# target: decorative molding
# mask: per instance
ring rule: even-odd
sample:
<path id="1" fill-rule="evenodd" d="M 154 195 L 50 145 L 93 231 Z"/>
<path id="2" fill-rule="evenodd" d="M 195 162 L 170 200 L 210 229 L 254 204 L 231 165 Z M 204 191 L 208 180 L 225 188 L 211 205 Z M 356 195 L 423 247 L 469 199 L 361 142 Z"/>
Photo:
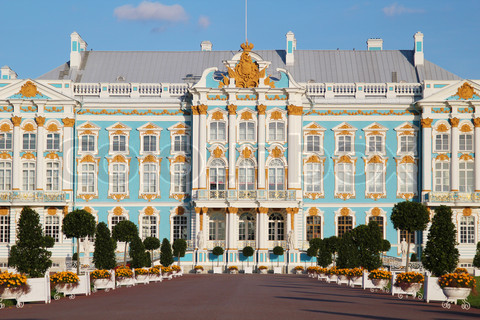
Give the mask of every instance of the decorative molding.
<path id="1" fill-rule="evenodd" d="M 267 108 L 266 105 L 261 104 L 257 106 L 257 110 L 259 115 L 265 115 L 266 109 Z"/>
<path id="2" fill-rule="evenodd" d="M 219 147 L 217 146 L 212 153 L 215 159 L 216 158 L 222 158 L 224 155 L 223 150 Z"/>
<path id="3" fill-rule="evenodd" d="M 190 194 L 184 193 L 174 193 L 169 196 L 169 198 L 177 199 L 175 200 L 179 201 L 183 201 L 190 196 L 188 195 Z"/>
<path id="4" fill-rule="evenodd" d="M 17 116 L 13 116 L 11 119 L 12 122 L 14 126 L 20 126 L 22 119 L 21 117 Z"/>
<path id="5" fill-rule="evenodd" d="M 334 197 L 335 198 L 337 198 L 341 199 L 345 201 L 349 199 L 354 199 L 355 197 L 353 193 L 336 193 Z"/>
<path id="6" fill-rule="evenodd" d="M 96 162 L 100 159 L 96 159 L 91 155 L 87 155 L 83 157 L 80 161 L 80 163 L 91 162 Z"/>
<path id="7" fill-rule="evenodd" d="M 142 198 L 148 201 L 149 203 L 152 199 L 153 200 L 160 196 L 159 195 L 155 193 L 156 194 L 153 193 L 149 194 L 141 194 L 140 193 L 139 198 Z"/>
<path id="8" fill-rule="evenodd" d="M 480 127 L 480 118 L 474 118 L 473 121 L 475 127 Z"/>
<path id="9" fill-rule="evenodd" d="M 227 207 L 227 213 L 233 214 L 237 214 L 238 212 L 238 208 L 234 207 Z"/>
<path id="10" fill-rule="evenodd" d="M 249 53 L 253 48 L 255 46 L 247 41 L 240 46 L 243 50 L 241 55 L 240 60 L 236 65 L 234 70 L 227 66 L 228 71 L 228 75 L 230 79 L 235 78 L 235 86 L 238 88 L 251 88 L 258 87 L 259 83 L 259 79 L 265 77 L 265 72 L 266 68 L 259 70 L 258 63 L 254 62 Z M 226 76 L 224 79 L 224 85 L 230 81 L 225 81 Z"/>
<path id="11" fill-rule="evenodd" d="M 440 154 L 436 156 L 435 159 L 435 160 L 440 161 L 449 161 L 450 159 L 448 155 L 444 154 Z"/>
<path id="12" fill-rule="evenodd" d="M 282 120 L 283 116 L 281 112 L 277 110 L 276 110 L 270 113 L 270 120 Z"/>
<path id="13" fill-rule="evenodd" d="M 469 83 L 465 82 L 462 86 L 458 88 L 457 92 L 453 97 L 457 96 L 460 99 L 468 100 L 472 98 L 475 93 L 478 97 L 479 94 L 474 91 L 474 89 Z"/>
<path id="14" fill-rule="evenodd" d="M 65 127 L 73 127 L 75 124 L 75 119 L 69 118 L 66 118 L 62 119 L 62 121 Z M 84 126 L 84 128 L 87 128 L 87 126 Z"/>
<path id="15" fill-rule="evenodd" d="M 311 156 L 307 159 L 305 163 L 322 163 L 322 161 L 318 156 L 314 155 Z"/>
<path id="16" fill-rule="evenodd" d="M 23 126 L 22 130 L 26 132 L 31 132 L 35 131 L 35 128 L 33 124 L 29 122 L 27 123 Z"/>
<path id="17" fill-rule="evenodd" d="M 3 208 L 0 208 L 0 216 L 5 216 L 9 214 L 9 209 L 5 207 L 1 207 Z"/>
<path id="18" fill-rule="evenodd" d="M 246 159 L 251 157 L 253 153 L 250 148 L 247 147 L 243 149 L 241 153 L 244 158 Z"/>
<path id="19" fill-rule="evenodd" d="M 386 194 L 384 193 L 367 193 L 365 197 L 368 198 L 370 198 L 376 201 L 381 198 L 386 198 Z"/>
<path id="20" fill-rule="evenodd" d="M 94 194 L 80 194 L 79 193 L 78 198 L 80 198 L 86 201 L 87 202 L 93 199 L 93 198 L 97 198 L 98 197 Z"/>
<path id="21" fill-rule="evenodd" d="M 448 132 L 449 130 L 446 124 L 442 123 L 440 124 L 436 127 L 436 131 L 444 133 L 442 132 Z"/>
<path id="22" fill-rule="evenodd" d="M 352 161 L 351 157 L 347 155 L 342 155 L 339 159 L 337 163 L 349 163 L 353 164 L 355 162 L 353 161 Z"/>
<path id="23" fill-rule="evenodd" d="M 53 207 L 49 207 L 47 210 L 47 214 L 51 216 L 55 216 L 57 213 L 57 209 Z"/>
<path id="24" fill-rule="evenodd" d="M 324 194 L 316 192 L 305 192 L 304 194 L 304 198 L 306 198 L 314 200 L 321 198 L 323 198 L 325 197 Z"/>
<path id="25" fill-rule="evenodd" d="M 465 123 L 466 124 L 464 124 L 460 127 L 459 131 L 463 133 L 467 133 L 472 132 L 472 129 L 470 125 Z"/>
<path id="26" fill-rule="evenodd" d="M 431 125 L 433 121 L 433 119 L 429 118 L 423 118 L 425 119 L 421 119 L 421 124 L 422 128 L 431 128 Z"/>
<path id="27" fill-rule="evenodd" d="M 470 208 L 464 208 L 462 214 L 463 212 L 463 216 L 471 216 L 472 214 L 472 209 Z"/>
<path id="28" fill-rule="evenodd" d="M 468 161 L 472 160 L 473 162 L 474 158 L 474 157 L 469 154 L 462 154 L 459 159 L 464 161 Z"/>
<path id="29" fill-rule="evenodd" d="M 144 212 L 145 215 L 150 216 L 154 214 L 155 212 L 154 208 L 150 206 L 146 206 L 148 207 L 145 207 Z"/>
<path id="30" fill-rule="evenodd" d="M 384 164 L 384 162 L 379 155 L 374 155 L 374 156 L 370 158 L 367 162 L 368 164 L 373 163 L 377 163 Z"/>
<path id="31" fill-rule="evenodd" d="M 228 111 L 229 115 L 236 115 L 237 106 L 233 104 L 231 104 L 227 106 Z"/>
<path id="32" fill-rule="evenodd" d="M 27 81 L 21 88 L 18 94 L 21 94 L 23 97 L 30 98 L 34 97 L 38 95 L 42 95 L 37 89 L 36 85 L 32 82 L 31 81 Z"/>
<path id="33" fill-rule="evenodd" d="M 128 195 L 124 193 L 125 194 L 118 194 L 114 193 L 116 194 L 111 194 L 109 197 L 117 201 L 118 203 L 121 200 L 123 200 L 128 197 Z"/>
<path id="34" fill-rule="evenodd" d="M 21 158 L 21 159 L 28 160 L 35 160 L 36 158 L 34 154 L 29 152 L 27 152 L 23 154 Z"/>
<path id="35" fill-rule="evenodd" d="M 52 132 L 57 132 L 59 129 L 56 123 L 52 122 L 47 126 L 47 129 L 46 127 L 47 131 Z"/>
<path id="36" fill-rule="evenodd" d="M 380 216 L 382 213 L 380 208 L 376 207 L 375 207 L 371 209 L 371 215 L 377 217 L 375 216 Z"/>
<path id="37" fill-rule="evenodd" d="M 44 126 L 45 122 L 45 117 L 39 116 L 38 115 L 35 119 L 35 120 L 37 124 L 37 126 L 42 127 Z"/>
<path id="38" fill-rule="evenodd" d="M 55 153 L 55 152 L 51 152 L 45 156 L 45 159 L 54 160 L 59 160 L 59 158 L 58 154 Z"/>
<path id="39" fill-rule="evenodd" d="M 407 155 L 403 157 L 402 156 L 400 163 L 401 164 L 406 163 L 410 163 L 414 164 L 415 162 L 414 158 L 411 156 Z"/>
<path id="40" fill-rule="evenodd" d="M 203 104 L 197 106 L 198 113 L 202 115 L 206 115 L 207 114 L 208 106 Z"/>
<path id="41" fill-rule="evenodd" d="M 0 132 L 11 132 L 12 130 L 11 126 L 7 123 L 2 123 L 4 124 L 0 125 Z"/>
<path id="42" fill-rule="evenodd" d="M 11 161 L 12 157 L 9 153 L 3 152 L 4 153 L 0 153 L 0 159 L 5 160 L 10 159 Z"/>
<path id="43" fill-rule="evenodd" d="M 455 118 L 451 118 L 450 121 L 452 127 L 458 127 L 460 120 L 460 119 L 453 117 Z"/>
<path id="44" fill-rule="evenodd" d="M 375 115 L 383 116 L 398 115 L 419 115 L 419 113 L 415 111 L 412 110 L 400 111 L 389 110 L 388 112 L 378 112 L 377 110 L 369 111 L 365 111 L 361 110 L 353 111 L 344 110 L 336 112 L 330 110 L 322 112 L 315 110 L 313 110 L 308 112 L 304 115 L 309 115 L 314 114 L 322 116 L 326 116 L 353 115 L 368 115 L 366 116 Z"/>
<path id="45" fill-rule="evenodd" d="M 414 198 L 415 196 L 415 194 L 413 193 L 399 193 L 397 196 L 397 198 L 401 198 L 406 200 L 410 200 Z"/>
<path id="46" fill-rule="evenodd" d="M 318 208 L 314 207 L 311 207 L 308 212 L 309 216 L 315 216 L 319 215 L 319 211 Z"/>
<path id="47" fill-rule="evenodd" d="M 272 151 L 271 149 L 271 153 L 272 157 L 276 158 L 280 158 L 283 157 L 283 152 L 277 145 Z"/>
<path id="48" fill-rule="evenodd" d="M 289 105 L 287 106 L 288 114 L 291 115 L 302 115 L 303 113 L 303 108 L 300 106 Z"/>
<path id="49" fill-rule="evenodd" d="M 261 214 L 267 214 L 269 210 L 269 209 L 264 207 L 261 207 L 257 208 L 258 213 Z"/>
<path id="50" fill-rule="evenodd" d="M 224 120 L 224 116 L 222 112 L 220 111 L 215 111 L 212 115 L 212 120 Z"/>
<path id="51" fill-rule="evenodd" d="M 252 112 L 249 110 L 245 110 L 247 111 L 243 111 L 241 115 L 241 120 L 251 120 L 253 119 Z"/>
<path id="52" fill-rule="evenodd" d="M 350 209 L 346 207 L 344 207 L 340 209 L 340 215 L 343 216 L 349 216 L 350 214 Z"/>

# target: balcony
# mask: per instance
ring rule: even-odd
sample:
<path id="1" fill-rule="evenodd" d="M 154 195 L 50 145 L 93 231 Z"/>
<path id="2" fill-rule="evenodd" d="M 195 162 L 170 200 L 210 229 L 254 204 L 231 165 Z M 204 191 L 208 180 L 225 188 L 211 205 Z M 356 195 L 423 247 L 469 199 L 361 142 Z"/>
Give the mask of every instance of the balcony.
<path id="1" fill-rule="evenodd" d="M 242 250 L 246 247 L 249 246 L 255 249 L 256 247 L 256 241 L 254 240 L 238 240 L 237 242 L 237 246 L 238 250 Z"/>
<path id="2" fill-rule="evenodd" d="M 221 248 L 225 249 L 225 240 L 211 240 L 207 241 L 207 249 L 210 250 L 211 250 L 216 247 L 223 247 Z"/>
<path id="3" fill-rule="evenodd" d="M 196 196 L 194 196 L 194 200 L 226 200 L 233 201 L 240 200 L 238 201 L 265 200 L 277 200 L 296 201 L 296 190 L 277 191 L 259 190 L 217 190 L 213 191 L 207 190 L 198 190 Z"/>
<path id="4" fill-rule="evenodd" d="M 430 192 L 424 195 L 424 201 L 434 203 L 467 203 L 471 202 L 476 203 L 480 203 L 480 192 L 468 193 L 452 191 L 453 192 Z"/>
<path id="5" fill-rule="evenodd" d="M 4 191 L 0 193 L 0 202 L 3 203 L 8 202 L 12 203 L 17 202 L 32 202 L 36 203 L 53 202 L 66 202 L 66 192 L 61 191 L 59 192 L 32 191 L 31 191 Z"/>

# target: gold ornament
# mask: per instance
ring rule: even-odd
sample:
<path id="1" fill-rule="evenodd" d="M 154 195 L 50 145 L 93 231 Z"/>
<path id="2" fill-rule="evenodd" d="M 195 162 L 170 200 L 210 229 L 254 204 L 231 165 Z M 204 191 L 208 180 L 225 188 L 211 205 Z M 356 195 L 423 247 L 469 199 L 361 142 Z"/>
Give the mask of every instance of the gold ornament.
<path id="1" fill-rule="evenodd" d="M 425 119 L 421 119 L 421 126 L 424 128 L 431 128 L 431 125 L 433 121 L 433 119 L 427 118 L 423 118 Z"/>
<path id="2" fill-rule="evenodd" d="M 41 95 L 41 94 L 37 89 L 36 85 L 32 82 L 31 81 L 27 81 L 21 88 L 18 94 L 20 94 L 24 97 L 29 98 L 34 97 L 39 94 Z"/>
<path id="3" fill-rule="evenodd" d="M 469 84 L 466 81 L 462 86 L 458 88 L 457 93 L 453 96 L 457 96 L 461 99 L 467 100 L 472 98 L 474 94 L 475 94 L 479 95 L 475 92 L 474 93 L 474 88 Z"/>
<path id="4" fill-rule="evenodd" d="M 251 88 L 258 87 L 259 79 L 265 77 L 265 68 L 259 71 L 259 67 L 257 62 L 254 62 L 250 56 L 249 52 L 253 49 L 254 45 L 247 41 L 240 46 L 243 50 L 240 60 L 235 67 L 235 71 L 228 67 L 228 74 L 230 79 L 233 78 L 235 79 L 235 84 L 237 88 Z M 228 85 L 225 82 L 226 77 L 223 78 L 224 85 Z"/>

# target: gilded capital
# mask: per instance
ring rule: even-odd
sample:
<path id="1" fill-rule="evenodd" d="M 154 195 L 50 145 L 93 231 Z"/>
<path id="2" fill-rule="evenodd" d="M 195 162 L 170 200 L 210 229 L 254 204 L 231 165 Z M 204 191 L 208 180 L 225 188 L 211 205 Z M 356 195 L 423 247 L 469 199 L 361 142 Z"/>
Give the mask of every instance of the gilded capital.
<path id="1" fill-rule="evenodd" d="M 227 212 L 231 214 L 235 214 L 238 213 L 238 208 L 234 207 L 228 207 L 227 210 Z"/>
<path id="2" fill-rule="evenodd" d="M 45 123 L 45 117 L 39 116 L 35 118 L 35 120 L 37 124 L 39 127 L 43 127 Z"/>
<path id="3" fill-rule="evenodd" d="M 20 126 L 22 119 L 21 117 L 17 116 L 13 116 L 11 119 L 12 122 L 14 126 Z"/>
<path id="4" fill-rule="evenodd" d="M 208 207 L 202 207 L 201 210 L 202 208 L 202 213 L 205 214 L 208 212 Z"/>
<path id="5" fill-rule="evenodd" d="M 229 115 L 236 115 L 237 106 L 232 104 L 230 105 L 228 105 L 227 108 L 229 112 Z"/>
<path id="6" fill-rule="evenodd" d="M 451 118 L 450 121 L 452 127 L 458 127 L 460 120 L 457 118 Z"/>
<path id="7" fill-rule="evenodd" d="M 192 114 L 195 115 L 199 115 L 198 108 L 197 106 L 193 106 L 191 107 L 192 109 Z"/>
<path id="8" fill-rule="evenodd" d="M 480 118 L 474 118 L 473 121 L 475 127 L 480 127 Z"/>
<path id="9" fill-rule="evenodd" d="M 264 207 L 259 207 L 258 209 L 257 207 L 258 213 L 263 214 L 267 214 L 269 209 Z"/>
<path id="10" fill-rule="evenodd" d="M 300 106 L 289 105 L 287 106 L 288 114 L 291 115 L 302 115 L 303 113 L 303 108 Z"/>
<path id="11" fill-rule="evenodd" d="M 199 214 L 201 213 L 201 209 L 203 209 L 199 207 L 195 207 L 195 211 L 198 215 Z"/>
<path id="12" fill-rule="evenodd" d="M 66 118 L 62 119 L 62 121 L 65 127 L 73 127 L 75 123 L 75 119 L 69 118 Z"/>
<path id="13" fill-rule="evenodd" d="M 267 107 L 265 105 L 261 104 L 257 106 L 258 114 L 263 115 L 265 115 L 266 109 Z"/>
<path id="14" fill-rule="evenodd" d="M 425 119 L 421 119 L 421 124 L 423 128 L 431 128 L 431 125 L 433 121 L 433 119 L 427 118 L 423 118 Z"/>
<path id="15" fill-rule="evenodd" d="M 203 105 L 199 105 L 197 106 L 198 112 L 198 113 L 204 115 L 204 114 L 206 115 L 208 107 L 209 106 L 205 105 L 201 104 Z"/>

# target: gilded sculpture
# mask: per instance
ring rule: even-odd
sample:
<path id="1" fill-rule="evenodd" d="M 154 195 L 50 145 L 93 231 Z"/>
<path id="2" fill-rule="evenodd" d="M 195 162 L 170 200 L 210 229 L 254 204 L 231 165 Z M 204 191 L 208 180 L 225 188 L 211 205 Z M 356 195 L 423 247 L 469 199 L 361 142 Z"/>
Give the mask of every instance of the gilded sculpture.
<path id="1" fill-rule="evenodd" d="M 462 99 L 467 100 L 472 98 L 474 94 L 478 95 L 475 91 L 474 93 L 474 89 L 469 83 L 465 82 L 462 86 L 458 88 L 457 93 L 453 96 L 458 96 L 459 99 Z"/>
<path id="2" fill-rule="evenodd" d="M 259 83 L 259 79 L 265 77 L 265 68 L 260 71 L 259 68 L 258 63 L 254 62 L 249 53 L 253 48 L 255 46 L 247 41 L 241 45 L 243 52 L 234 70 L 228 67 L 228 75 L 230 79 L 235 79 L 235 84 L 237 88 L 251 88 L 258 87 Z M 228 86 L 229 80 L 225 76 L 220 86 Z"/>
<path id="3" fill-rule="evenodd" d="M 31 81 L 27 81 L 21 88 L 18 94 L 20 94 L 24 97 L 29 98 L 35 97 L 37 95 L 41 94 L 37 89 L 36 85 L 32 82 Z"/>

